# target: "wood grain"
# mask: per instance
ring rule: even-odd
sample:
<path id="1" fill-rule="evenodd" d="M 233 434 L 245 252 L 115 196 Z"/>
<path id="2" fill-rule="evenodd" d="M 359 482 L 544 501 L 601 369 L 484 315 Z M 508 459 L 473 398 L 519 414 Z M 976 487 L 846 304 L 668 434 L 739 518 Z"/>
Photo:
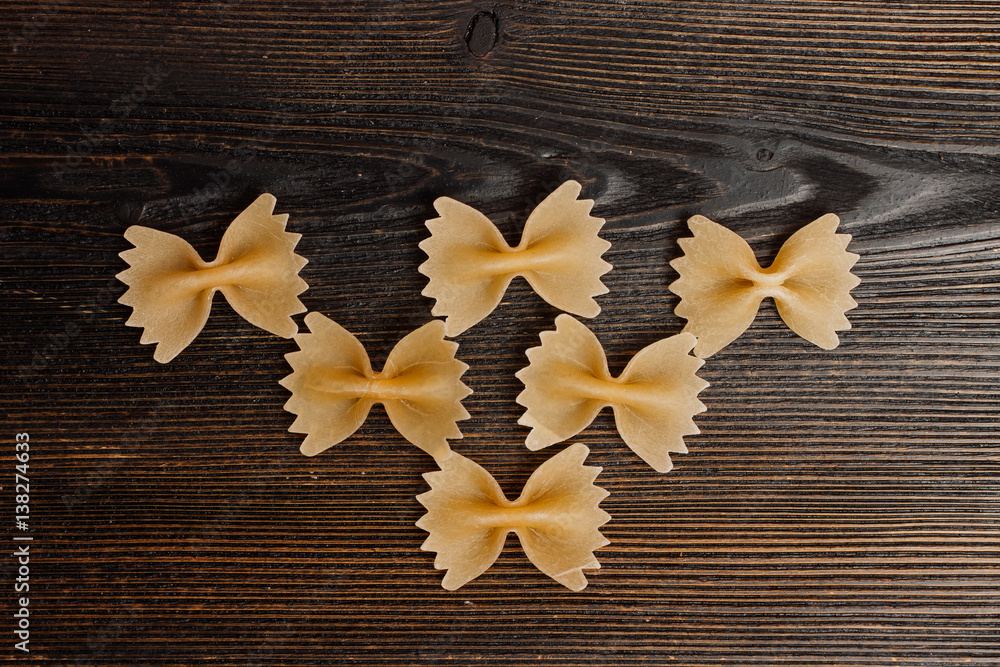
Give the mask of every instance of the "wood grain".
<path id="1" fill-rule="evenodd" d="M 1000 316 L 1000 15 L 994 2 L 407 2 L 139 2 L 5 2 L 0 57 L 0 280 L 8 313 L 0 320 L 7 433 L 31 433 L 32 523 L 31 655 L 4 648 L 0 660 L 58 664 L 933 665 L 993 665 L 1000 661 Z M 534 570 L 512 538 L 494 568 L 457 592 L 445 592 L 416 522 L 431 460 L 401 438 L 378 408 L 353 439 L 312 460 L 300 456 L 280 380 L 294 344 L 253 328 L 218 299 L 205 331 L 173 363 L 157 365 L 118 300 L 125 228 L 137 223 L 181 235 L 210 258 L 228 222 L 261 192 L 274 193 L 306 258 L 304 303 L 356 333 L 378 366 L 396 341 L 430 317 L 419 247 L 435 196 L 449 195 L 488 213 L 512 243 L 534 205 L 569 177 L 581 181 L 612 244 L 602 314 L 590 322 L 617 373 L 640 348 L 682 329 L 668 285 L 687 217 L 700 212 L 746 237 L 765 264 L 796 228 L 832 210 L 859 253 L 857 307 L 839 348 L 826 353 L 791 334 L 768 302 L 747 334 L 705 363 L 701 430 L 667 476 L 651 471 L 620 442 L 608 411 L 576 439 L 590 446 L 612 519 L 587 590 L 572 594 Z M 514 373 L 557 314 L 518 279 L 495 314 L 458 338 L 472 394 L 457 450 L 487 467 L 511 496 L 555 449 L 525 450 Z"/>

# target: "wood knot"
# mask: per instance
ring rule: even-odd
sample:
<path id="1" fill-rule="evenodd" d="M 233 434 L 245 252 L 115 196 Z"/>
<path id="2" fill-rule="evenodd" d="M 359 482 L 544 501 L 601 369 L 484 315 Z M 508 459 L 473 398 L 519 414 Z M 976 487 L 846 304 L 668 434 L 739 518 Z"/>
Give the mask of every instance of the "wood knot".
<path id="1" fill-rule="evenodd" d="M 145 209 L 145 205 L 132 201 L 116 201 L 114 204 L 114 214 L 120 221 L 128 225 L 132 225 L 138 223 L 143 216 Z"/>
<path id="2" fill-rule="evenodd" d="M 499 22 L 497 16 L 492 12 L 480 11 L 473 16 L 468 25 L 465 36 L 465 41 L 471 54 L 477 57 L 484 57 L 494 49 L 499 40 Z"/>

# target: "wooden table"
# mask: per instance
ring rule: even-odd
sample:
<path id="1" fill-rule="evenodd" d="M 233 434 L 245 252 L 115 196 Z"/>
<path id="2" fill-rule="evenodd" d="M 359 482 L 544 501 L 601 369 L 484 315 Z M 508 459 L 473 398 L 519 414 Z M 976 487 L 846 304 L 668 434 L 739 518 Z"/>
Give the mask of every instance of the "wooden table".
<path id="1" fill-rule="evenodd" d="M 4 4 L 0 115 L 3 321 L 7 552 L 30 545 L 30 655 L 15 648 L 17 557 L 4 556 L 5 659 L 23 664 L 896 665 L 996 665 L 1000 659 L 1000 159 L 1000 5 L 995 2 L 511 2 L 330 2 L 15 0 Z M 314 459 L 300 456 L 280 381 L 295 344 L 250 326 L 219 297 L 204 332 L 171 364 L 157 364 L 119 303 L 124 229 L 135 223 L 180 235 L 211 259 L 228 222 L 262 192 L 274 193 L 306 259 L 304 304 L 355 332 L 379 367 L 396 340 L 431 318 L 419 246 L 438 195 L 458 198 L 489 215 L 513 244 L 534 204 L 568 178 L 580 180 L 612 246 L 602 314 L 588 323 L 605 345 L 615 373 L 642 347 L 682 329 L 668 285 L 689 215 L 706 214 L 747 238 L 765 266 L 791 232 L 828 211 L 841 215 L 862 282 L 840 348 L 826 352 L 791 334 L 768 301 L 749 331 L 703 366 L 705 412 L 669 475 L 651 471 L 619 439 L 609 410 L 575 440 L 590 445 L 611 520 L 588 588 L 573 594 L 534 569 L 513 537 L 493 568 L 455 593 L 444 590 L 416 523 L 431 459 L 401 438 L 379 408 L 355 436 Z M 494 315 L 458 338 L 471 394 L 456 450 L 485 466 L 513 498 L 534 468 L 559 450 L 527 451 L 515 372 L 557 313 L 518 279 Z M 15 525 L 15 433 L 30 436 L 30 518 L 27 532 Z"/>

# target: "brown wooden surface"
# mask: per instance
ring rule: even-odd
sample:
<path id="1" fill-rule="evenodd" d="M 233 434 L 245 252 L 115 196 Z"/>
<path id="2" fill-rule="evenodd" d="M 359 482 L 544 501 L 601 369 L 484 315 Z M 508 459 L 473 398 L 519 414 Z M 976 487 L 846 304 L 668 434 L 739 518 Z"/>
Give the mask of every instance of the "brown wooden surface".
<path id="1" fill-rule="evenodd" d="M 0 19 L 0 200 L 3 373 L 6 540 L 13 550 L 13 435 L 31 435 L 31 654 L 13 650 L 14 558 L 4 557 L 4 660 L 55 664 L 934 665 L 996 665 L 1000 659 L 1000 365 L 1000 5 L 996 2 L 415 2 L 411 3 L 11 1 Z M 533 205 L 568 177 L 582 181 L 612 244 L 602 315 L 588 323 L 605 344 L 615 373 L 639 348 L 682 329 L 667 287 L 687 216 L 706 214 L 745 236 L 765 263 L 794 229 L 826 212 L 838 212 L 858 254 L 858 304 L 840 348 L 827 353 L 792 335 L 768 303 L 748 333 L 705 364 L 701 430 L 667 476 L 648 469 L 617 437 L 609 411 L 576 439 L 591 446 L 612 518 L 588 589 L 571 594 L 530 566 L 513 537 L 494 568 L 457 592 L 444 591 L 415 523 L 431 459 L 401 439 L 379 408 L 353 439 L 311 460 L 300 456 L 280 380 L 294 345 L 244 323 L 219 297 L 205 331 L 172 364 L 157 364 L 117 301 L 125 227 L 137 223 L 179 234 L 210 258 L 228 222 L 261 192 L 274 193 L 306 258 L 304 303 L 357 333 L 378 366 L 394 342 L 431 316 L 418 246 L 435 196 L 451 195 L 490 214 L 512 242 Z M 557 313 L 517 280 L 494 315 L 458 339 L 472 394 L 456 450 L 485 465 L 512 496 L 534 468 L 557 450 L 526 451 L 514 373 Z"/>

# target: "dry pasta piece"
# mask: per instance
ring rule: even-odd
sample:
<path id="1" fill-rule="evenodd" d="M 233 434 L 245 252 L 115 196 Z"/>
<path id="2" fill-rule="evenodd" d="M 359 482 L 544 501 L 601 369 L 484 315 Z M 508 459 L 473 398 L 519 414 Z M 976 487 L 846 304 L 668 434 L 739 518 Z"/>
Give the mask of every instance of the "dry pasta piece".
<path id="1" fill-rule="evenodd" d="M 470 418 L 460 401 L 472 392 L 460 379 L 468 366 L 454 357 L 459 345 L 444 338 L 444 323 L 439 320 L 429 322 L 401 339 L 390 353 L 381 372 L 373 372 L 368 355 L 359 341 L 339 324 L 316 312 L 310 312 L 304 319 L 311 333 L 294 336 L 301 350 L 284 355 L 294 372 L 279 382 L 293 393 L 283 408 L 298 416 L 288 431 L 307 434 L 300 451 L 307 456 L 313 456 L 348 438 L 363 424 L 374 404 L 381 402 L 394 426 L 404 438 L 438 460 L 443 460 L 452 455 L 447 439 L 457 439 L 463 437 L 455 422 Z"/>
<path id="2" fill-rule="evenodd" d="M 436 552 L 435 568 L 448 570 L 441 583 L 446 590 L 455 590 L 483 573 L 495 562 L 510 532 L 516 533 L 527 557 L 542 572 L 573 591 L 583 590 L 588 582 L 581 570 L 601 568 L 593 551 L 609 543 L 599 530 L 611 517 L 597 505 L 610 494 L 593 483 L 602 468 L 582 465 L 590 450 L 582 444 L 575 444 L 545 462 L 534 471 L 517 500 L 509 501 L 491 475 L 475 462 L 458 454 L 439 464 L 442 470 L 423 474 L 432 490 L 417 496 L 417 500 L 429 511 L 415 524 L 430 533 L 421 549 Z"/>
<path id="3" fill-rule="evenodd" d="M 846 251 L 851 235 L 835 233 L 840 220 L 836 214 L 827 214 L 797 231 L 785 242 L 769 268 L 761 269 L 749 245 L 737 234 L 703 216 L 693 216 L 688 222 L 694 237 L 678 240 L 685 254 L 670 263 L 680 276 L 668 288 L 682 298 L 674 313 L 688 321 L 684 329 L 699 338 L 694 353 L 703 358 L 710 357 L 742 334 L 755 318 L 764 297 L 773 297 L 782 320 L 797 334 L 824 349 L 833 349 L 840 343 L 836 331 L 852 328 L 845 313 L 858 305 L 849 292 L 861 282 L 850 271 L 860 256 Z"/>
<path id="4" fill-rule="evenodd" d="M 492 221 L 472 207 L 447 197 L 438 198 L 433 204 L 440 217 L 425 222 L 432 235 L 418 245 L 429 257 L 418 270 L 430 279 L 422 294 L 437 299 L 431 314 L 446 317 L 447 334 L 455 337 L 488 316 L 500 302 L 511 280 L 522 275 L 541 298 L 557 308 L 585 317 L 595 317 L 601 309 L 593 297 L 609 292 L 599 279 L 613 267 L 600 258 L 611 244 L 597 236 L 605 220 L 590 216 L 594 200 L 578 200 L 582 185 L 572 180 L 566 182 L 545 198 L 528 216 L 519 246 L 510 248 Z"/>
<path id="5" fill-rule="evenodd" d="M 656 342 L 637 353 L 617 379 L 610 374 L 604 350 L 594 334 L 584 325 L 569 315 L 561 314 L 556 319 L 556 330 L 540 333 L 541 346 L 526 350 L 530 365 L 515 374 L 526 386 L 516 400 L 527 409 L 518 424 L 533 428 L 526 440 L 528 449 L 537 450 L 572 437 L 587 427 L 605 406 L 612 406 L 618 431 L 627 445 L 658 472 L 668 472 L 672 467 L 670 452 L 687 453 L 683 437 L 700 433 L 692 418 L 706 409 L 696 395 L 709 384 L 695 374 L 704 361 L 689 354 L 697 341 L 693 335 L 682 333 Z"/>
<path id="6" fill-rule="evenodd" d="M 291 316 L 307 310 L 297 297 L 309 287 L 297 273 L 308 262 L 293 251 L 302 235 L 285 232 L 288 214 L 272 215 L 277 200 L 270 194 L 262 194 L 232 222 L 222 238 L 216 259 L 206 263 L 187 242 L 175 235 L 141 226 L 130 226 L 124 236 L 136 247 L 119 254 L 131 266 L 116 277 L 130 287 L 118 301 L 134 309 L 126 325 L 144 328 L 140 343 L 157 343 L 153 359 L 166 364 L 189 345 L 206 324 L 215 291 L 221 291 L 234 310 L 252 324 L 281 337 L 291 338 L 298 330 Z"/>

